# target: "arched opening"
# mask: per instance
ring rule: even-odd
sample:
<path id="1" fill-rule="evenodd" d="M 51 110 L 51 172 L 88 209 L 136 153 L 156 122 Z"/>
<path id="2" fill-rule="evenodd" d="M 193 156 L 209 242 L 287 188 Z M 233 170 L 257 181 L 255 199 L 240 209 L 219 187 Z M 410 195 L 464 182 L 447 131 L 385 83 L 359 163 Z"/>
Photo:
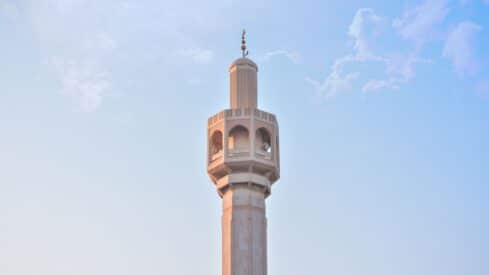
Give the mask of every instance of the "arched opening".
<path id="1" fill-rule="evenodd" d="M 222 152 L 223 146 L 223 135 L 221 131 L 217 130 L 213 132 L 212 136 L 211 134 L 210 145 L 210 151 L 211 155 L 213 155 Z"/>
<path id="2" fill-rule="evenodd" d="M 255 150 L 259 153 L 264 153 L 271 154 L 272 151 L 271 136 L 269 132 L 266 128 L 262 127 L 256 130 L 255 145 Z"/>
<path id="3" fill-rule="evenodd" d="M 228 136 L 228 148 L 231 150 L 236 151 L 240 151 L 249 150 L 249 134 L 248 130 L 244 126 L 238 125 L 231 129 Z"/>

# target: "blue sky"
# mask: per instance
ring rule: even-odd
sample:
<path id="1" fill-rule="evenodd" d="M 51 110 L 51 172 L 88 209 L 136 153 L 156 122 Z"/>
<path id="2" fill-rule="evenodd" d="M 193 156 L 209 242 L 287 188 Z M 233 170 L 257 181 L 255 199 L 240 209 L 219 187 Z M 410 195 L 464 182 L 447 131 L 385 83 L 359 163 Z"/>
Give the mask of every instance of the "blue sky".
<path id="1" fill-rule="evenodd" d="M 269 274 L 400 275 L 484 275 L 489 273 L 489 52 L 489 2 L 485 0 L 452 1 L 444 0 L 398 1 L 188 1 L 0 0 L 0 245 L 0 275 L 215 274 L 220 273 L 220 199 L 207 176 L 205 164 L 206 118 L 228 106 L 228 65 L 239 56 L 241 28 L 247 28 L 250 57 L 259 64 L 259 107 L 277 115 L 281 132 L 281 178 L 267 201 L 269 224 Z"/>

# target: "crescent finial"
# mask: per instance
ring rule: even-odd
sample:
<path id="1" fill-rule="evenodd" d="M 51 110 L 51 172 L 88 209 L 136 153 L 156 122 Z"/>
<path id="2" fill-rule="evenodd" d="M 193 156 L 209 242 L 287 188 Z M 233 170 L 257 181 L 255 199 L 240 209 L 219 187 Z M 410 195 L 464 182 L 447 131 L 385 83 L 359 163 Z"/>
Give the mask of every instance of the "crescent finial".
<path id="1" fill-rule="evenodd" d="M 241 47 L 242 53 L 242 57 L 244 58 L 248 55 L 248 51 L 247 50 L 245 37 L 246 31 L 247 30 L 243 29 L 242 34 Z"/>

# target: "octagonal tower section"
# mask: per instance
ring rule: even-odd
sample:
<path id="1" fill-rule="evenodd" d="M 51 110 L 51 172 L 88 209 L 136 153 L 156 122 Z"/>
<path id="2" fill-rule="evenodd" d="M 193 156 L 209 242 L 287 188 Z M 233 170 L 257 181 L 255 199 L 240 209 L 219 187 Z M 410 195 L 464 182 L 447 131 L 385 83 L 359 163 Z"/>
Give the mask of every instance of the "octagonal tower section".
<path id="1" fill-rule="evenodd" d="M 272 184 L 278 179 L 280 174 L 279 159 L 279 132 L 277 120 L 273 114 L 253 108 L 241 108 L 237 109 L 227 109 L 216 114 L 208 119 L 208 154 L 207 159 L 209 176 L 216 186 L 221 197 L 230 184 L 246 184 L 263 189 L 267 197 L 270 193 Z"/>

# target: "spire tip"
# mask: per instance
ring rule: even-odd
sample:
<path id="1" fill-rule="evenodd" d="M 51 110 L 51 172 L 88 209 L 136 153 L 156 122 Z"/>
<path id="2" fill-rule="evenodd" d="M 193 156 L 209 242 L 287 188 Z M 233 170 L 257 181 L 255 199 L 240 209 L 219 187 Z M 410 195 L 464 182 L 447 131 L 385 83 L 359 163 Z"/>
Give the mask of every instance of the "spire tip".
<path id="1" fill-rule="evenodd" d="M 248 50 L 247 50 L 245 37 L 246 31 L 247 30 L 243 29 L 242 34 L 241 47 L 242 53 L 242 57 L 245 58 L 248 54 Z"/>

